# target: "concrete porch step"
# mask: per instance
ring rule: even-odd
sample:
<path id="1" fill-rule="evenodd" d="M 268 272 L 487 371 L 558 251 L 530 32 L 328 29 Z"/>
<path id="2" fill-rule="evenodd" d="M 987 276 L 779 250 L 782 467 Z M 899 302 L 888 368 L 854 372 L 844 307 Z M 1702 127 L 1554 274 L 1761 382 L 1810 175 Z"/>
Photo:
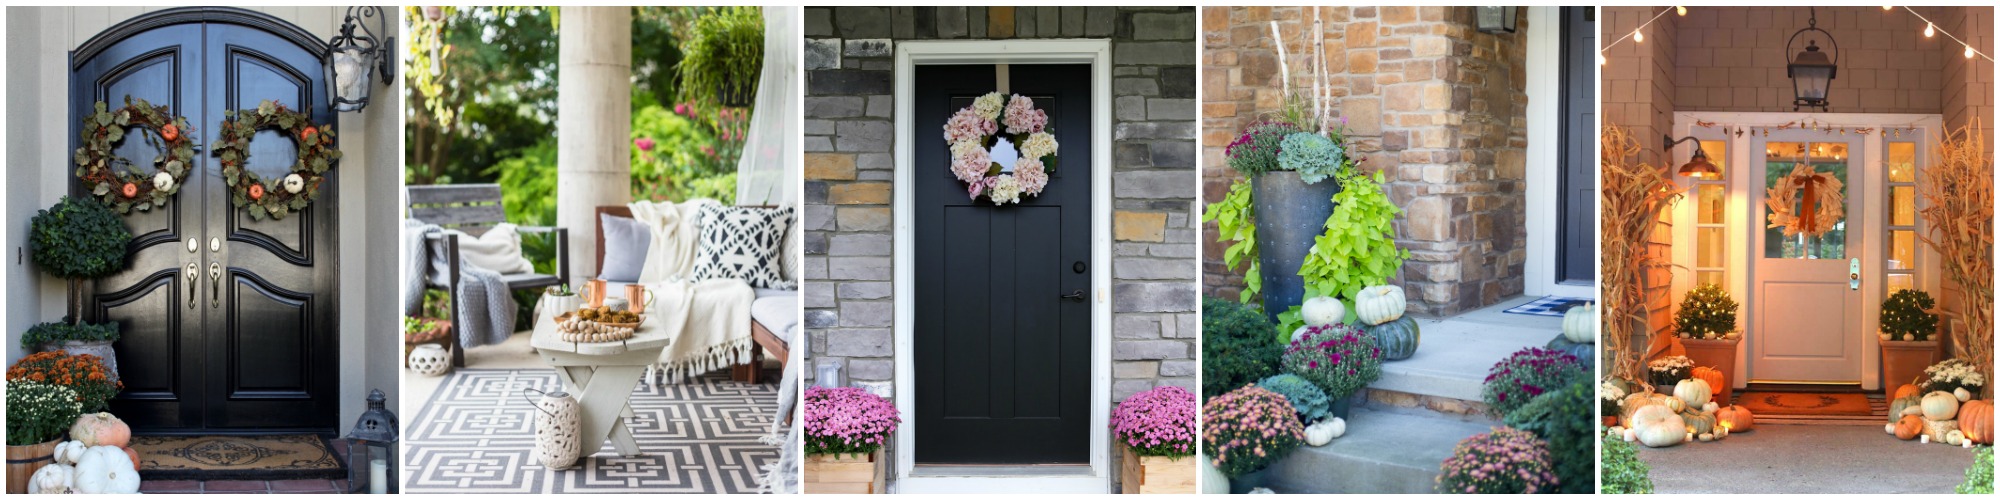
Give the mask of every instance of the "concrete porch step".
<path id="1" fill-rule="evenodd" d="M 1525 347 L 1545 345 L 1560 332 L 1560 318 L 1502 313 L 1498 312 L 1533 298 L 1515 298 L 1487 308 L 1443 319 L 1420 318 L 1416 320 L 1421 333 L 1419 348 L 1411 358 L 1383 363 L 1383 375 L 1369 389 L 1476 402 L 1481 401 L 1482 382 L 1492 366 L 1509 355 Z"/>
<path id="2" fill-rule="evenodd" d="M 1458 442 L 1473 435 L 1485 432 L 1501 424 L 1484 418 L 1449 415 L 1420 410 L 1402 410 L 1361 407 L 1351 411 L 1346 435 L 1320 447 L 1303 447 L 1256 475 L 1263 485 L 1279 493 L 1431 493 L 1442 462 L 1451 455 Z"/>

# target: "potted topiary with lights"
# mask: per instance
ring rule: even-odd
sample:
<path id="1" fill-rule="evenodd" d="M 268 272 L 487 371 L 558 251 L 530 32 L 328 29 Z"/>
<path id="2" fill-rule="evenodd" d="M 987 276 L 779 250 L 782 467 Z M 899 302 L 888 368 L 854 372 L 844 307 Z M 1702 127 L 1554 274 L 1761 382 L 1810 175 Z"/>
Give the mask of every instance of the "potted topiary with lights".
<path id="1" fill-rule="evenodd" d="M 1930 311 L 1937 306 L 1932 297 L 1920 290 L 1906 289 L 1891 294 L 1881 305 L 1879 330 L 1882 365 L 1882 382 L 1885 387 L 1911 383 L 1921 377 L 1925 368 L 1939 361 L 1939 344 L 1936 340 L 1938 317 Z"/>
<path id="2" fill-rule="evenodd" d="M 1733 379 L 1737 350 L 1742 337 L 1737 325 L 1738 305 L 1723 288 L 1714 284 L 1702 284 L 1687 293 L 1675 314 L 1675 328 L 1680 341 L 1694 366 L 1711 366 L 1723 374 L 1723 382 L 1720 396 L 1726 402 L 1733 394 Z"/>

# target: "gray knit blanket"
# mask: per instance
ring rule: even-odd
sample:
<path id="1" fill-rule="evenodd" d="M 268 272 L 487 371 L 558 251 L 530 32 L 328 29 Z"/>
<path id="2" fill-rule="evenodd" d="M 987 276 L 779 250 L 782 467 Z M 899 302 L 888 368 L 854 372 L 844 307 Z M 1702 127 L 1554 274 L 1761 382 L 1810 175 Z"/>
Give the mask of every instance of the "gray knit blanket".
<path id="1" fill-rule="evenodd" d="M 498 273 L 474 266 L 461 256 L 459 266 L 461 274 L 458 295 L 451 297 L 457 321 L 452 325 L 459 333 L 459 348 L 467 348 L 502 343 L 515 332 L 516 305 L 508 285 Z M 427 238 L 445 231 L 439 226 L 412 219 L 404 219 L 403 244 L 405 259 L 403 299 L 405 315 L 422 314 L 423 295 L 427 286 L 449 290 L 450 269 L 448 256 L 442 239 L 432 245 Z"/>

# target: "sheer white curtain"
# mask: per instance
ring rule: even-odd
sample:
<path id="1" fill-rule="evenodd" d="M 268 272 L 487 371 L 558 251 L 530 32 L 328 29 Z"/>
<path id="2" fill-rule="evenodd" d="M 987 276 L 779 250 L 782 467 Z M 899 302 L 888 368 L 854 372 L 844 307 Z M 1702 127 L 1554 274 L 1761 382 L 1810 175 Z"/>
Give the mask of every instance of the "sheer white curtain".
<path id="1" fill-rule="evenodd" d="M 802 168 L 800 155 L 799 102 L 797 51 L 799 45 L 796 24 L 798 7 L 764 7 L 765 35 L 763 66 L 753 115 L 738 168 L 738 190 L 736 198 L 738 205 L 792 205 L 798 201 Z"/>

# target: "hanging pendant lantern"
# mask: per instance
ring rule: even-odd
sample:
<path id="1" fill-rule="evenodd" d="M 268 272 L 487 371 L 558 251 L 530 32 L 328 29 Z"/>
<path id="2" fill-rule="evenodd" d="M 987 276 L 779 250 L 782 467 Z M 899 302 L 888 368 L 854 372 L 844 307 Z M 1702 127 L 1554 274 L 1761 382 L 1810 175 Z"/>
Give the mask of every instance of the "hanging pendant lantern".
<path id="1" fill-rule="evenodd" d="M 1808 19 L 1808 27 L 1797 31 L 1788 41 L 1786 49 L 1788 56 L 1787 75 L 1793 80 L 1795 89 L 1795 111 L 1805 107 L 1816 107 L 1823 111 L 1829 106 L 1828 93 L 1831 82 L 1837 75 L 1837 42 L 1830 33 L 1816 27 L 1816 8 Z M 1821 33 L 1833 46 L 1832 54 L 1820 50 L 1815 41 L 1810 39 L 1803 50 L 1791 56 L 1792 45 L 1803 35 L 1812 30 Z"/>

